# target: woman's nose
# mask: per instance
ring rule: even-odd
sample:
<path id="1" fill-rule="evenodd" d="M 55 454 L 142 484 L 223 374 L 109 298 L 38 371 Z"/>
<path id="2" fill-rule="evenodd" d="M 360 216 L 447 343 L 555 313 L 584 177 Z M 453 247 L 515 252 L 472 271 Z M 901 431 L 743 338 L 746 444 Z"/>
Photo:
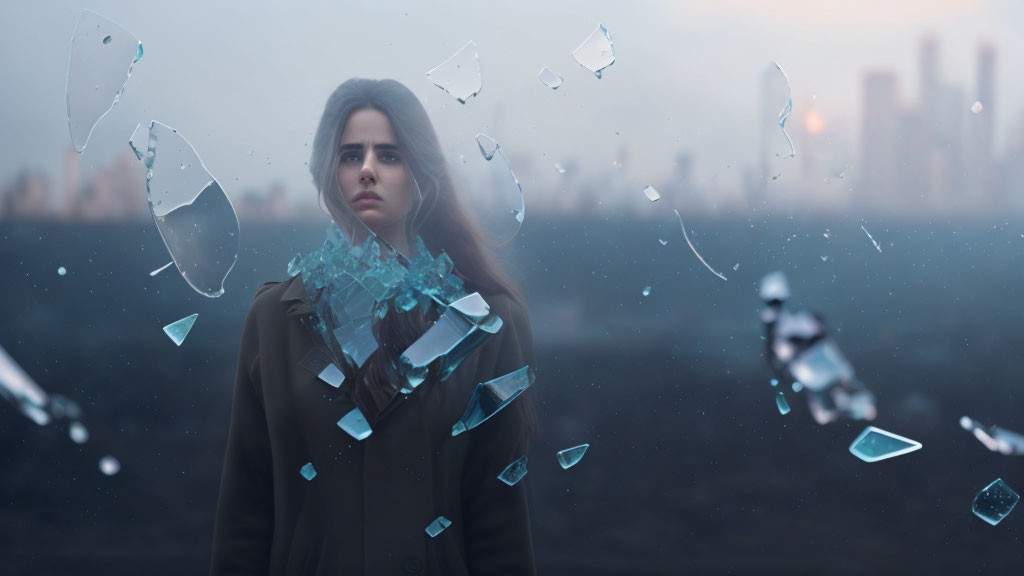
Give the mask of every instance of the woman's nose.
<path id="1" fill-rule="evenodd" d="M 359 177 L 361 183 L 376 183 L 375 155 L 370 152 L 365 158 L 361 168 Z"/>

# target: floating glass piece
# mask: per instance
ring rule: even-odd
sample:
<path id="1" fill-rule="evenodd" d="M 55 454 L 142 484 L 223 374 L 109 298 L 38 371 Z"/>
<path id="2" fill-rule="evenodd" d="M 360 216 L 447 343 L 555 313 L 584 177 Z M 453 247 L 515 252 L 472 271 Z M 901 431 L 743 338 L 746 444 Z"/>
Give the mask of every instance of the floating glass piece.
<path id="1" fill-rule="evenodd" d="M 544 66 L 539 73 L 539 79 L 544 85 L 552 89 L 558 89 L 563 83 L 564 79 L 555 73 L 548 67 Z"/>
<path id="2" fill-rule="evenodd" d="M 465 104 L 468 99 L 478 94 L 482 87 L 481 74 L 477 51 L 477 46 L 474 41 L 470 41 L 451 57 L 426 73 L 432 83 L 457 99 L 460 103 Z"/>
<path id="3" fill-rule="evenodd" d="M 66 267 L 60 266 L 57 270 L 58 275 L 61 276 L 65 276 L 67 273 Z"/>
<path id="4" fill-rule="evenodd" d="M 169 262 L 163 266 L 150 272 L 149 274 L 152 278 L 158 274 L 174 264 L 173 260 L 172 262 Z"/>
<path id="5" fill-rule="evenodd" d="M 778 410 L 781 415 L 785 415 L 789 413 L 791 409 L 786 399 L 782 390 L 778 390 L 776 396 L 776 402 Z"/>
<path id="6" fill-rule="evenodd" d="M 657 241 L 663 246 L 667 245 L 668 242 L 666 240 L 660 239 Z"/>
<path id="7" fill-rule="evenodd" d="M 13 359 L 1 345 L 0 348 L 0 395 L 15 405 L 27 417 L 40 426 L 47 425 L 51 419 L 50 415 L 45 408 L 50 400 L 47 394 Z"/>
<path id="8" fill-rule="evenodd" d="M 119 461 L 114 457 L 109 455 L 99 459 L 99 467 L 102 473 L 108 476 L 116 475 L 119 472 L 121 467 Z"/>
<path id="9" fill-rule="evenodd" d="M 490 243 L 494 245 L 506 244 L 513 239 L 522 227 L 525 214 L 524 191 L 513 170 L 503 147 L 492 138 L 484 134 L 478 134 L 472 144 L 465 141 L 455 143 L 455 148 L 451 150 L 450 156 L 464 156 L 465 162 L 454 163 L 450 167 L 456 180 L 461 183 L 461 189 L 467 192 L 464 197 L 467 205 L 480 229 Z"/>
<path id="10" fill-rule="evenodd" d="M 511 487 L 520 481 L 527 473 L 527 456 L 524 455 L 511 463 L 498 475 L 498 479 Z"/>
<path id="11" fill-rule="evenodd" d="M 972 105 L 970 109 L 973 114 L 977 114 L 981 113 L 983 109 L 983 104 L 979 101 L 975 101 Z"/>
<path id="12" fill-rule="evenodd" d="M 760 298 L 765 302 L 778 301 L 784 301 L 790 298 L 790 291 L 786 277 L 784 273 L 780 271 L 775 271 L 763 277 L 760 284 L 759 293 Z"/>
<path id="13" fill-rule="evenodd" d="M 583 67 L 594 73 L 599 80 L 602 76 L 602 71 L 615 62 L 614 47 L 607 28 L 601 24 L 573 51 L 572 56 Z"/>
<path id="14" fill-rule="evenodd" d="M 1020 499 L 1019 495 L 1000 479 L 996 479 L 977 494 L 972 505 L 972 510 L 974 514 L 991 525 L 997 525 L 1010 514 Z"/>
<path id="15" fill-rule="evenodd" d="M 482 133 L 476 135 L 476 140 L 481 153 L 485 160 L 490 161 L 498 150 L 500 146 L 495 140 L 488 136 Z"/>
<path id="16" fill-rule="evenodd" d="M 345 377 L 341 370 L 337 366 L 330 362 L 318 375 L 318 378 L 331 386 L 338 389 L 344 381 Z"/>
<path id="17" fill-rule="evenodd" d="M 774 125 L 773 127 L 765 126 L 764 130 L 768 131 L 767 150 L 777 157 L 785 158 L 794 157 L 796 153 L 793 143 L 786 129 L 786 123 L 792 112 L 792 96 L 791 87 L 788 76 L 780 65 L 776 62 L 772 62 L 764 76 L 762 90 L 766 116 L 763 121 Z"/>
<path id="18" fill-rule="evenodd" d="M 352 360 L 356 366 L 361 367 L 369 357 L 379 346 L 372 329 L 372 318 L 364 317 L 357 320 L 353 320 L 334 330 L 333 334 L 335 339 L 339 344 L 344 354 Z"/>
<path id="19" fill-rule="evenodd" d="M 853 442 L 849 449 L 853 455 L 866 462 L 875 462 L 906 454 L 923 448 L 921 443 L 915 441 L 869 425 Z"/>
<path id="20" fill-rule="evenodd" d="M 311 462 L 308 462 L 302 466 L 300 470 L 300 475 L 302 475 L 307 481 L 311 481 L 317 474 L 315 468 Z"/>
<path id="21" fill-rule="evenodd" d="M 1007 455 L 1024 455 L 1024 435 L 996 426 L 985 426 L 981 423 L 973 420 L 967 416 L 963 416 L 960 421 L 962 427 L 973 434 L 983 445 L 991 451 Z"/>
<path id="22" fill-rule="evenodd" d="M 89 433 L 85 426 L 79 422 L 76 421 L 71 423 L 69 427 L 69 436 L 74 443 L 79 444 L 83 444 L 87 442 L 89 438 Z"/>
<path id="23" fill-rule="evenodd" d="M 557 172 L 561 174 L 565 173 L 566 169 L 563 165 L 559 163 L 555 163 L 554 165 Z"/>
<path id="24" fill-rule="evenodd" d="M 642 295 L 646 297 L 647 296 L 651 293 L 651 287 L 652 286 L 649 285 L 645 286 L 642 292 Z"/>
<path id="25" fill-rule="evenodd" d="M 874 246 L 876 250 L 880 253 L 882 253 L 882 250 L 879 244 L 862 224 L 861 228 L 870 240 Z"/>
<path id="26" fill-rule="evenodd" d="M 517 370 L 484 383 L 478 384 L 463 414 L 453 427 L 452 437 L 474 428 L 490 418 L 510 404 L 534 382 L 534 374 L 528 365 Z"/>
<path id="27" fill-rule="evenodd" d="M 789 369 L 792 376 L 810 390 L 822 390 L 840 382 L 851 381 L 855 376 L 853 368 L 831 338 L 826 338 L 802 352 L 792 359 Z"/>
<path id="28" fill-rule="evenodd" d="M 735 271 L 739 271 L 738 270 L 740 266 L 740 264 L 739 263 L 735 263 L 733 267 L 734 272 Z"/>
<path id="29" fill-rule="evenodd" d="M 163 330 L 167 335 L 177 346 L 181 346 L 196 321 L 199 314 L 195 313 L 176 321 L 163 327 Z"/>
<path id="30" fill-rule="evenodd" d="M 556 457 L 560 465 L 564 469 L 568 469 L 577 464 L 583 457 L 589 447 L 589 443 L 587 443 L 562 450 L 556 453 Z"/>
<path id="31" fill-rule="evenodd" d="M 437 536 L 453 523 L 443 516 L 438 516 L 425 530 L 428 535 L 432 538 Z"/>
<path id="32" fill-rule="evenodd" d="M 339 420 L 337 424 L 339 427 L 355 439 L 359 441 L 363 440 L 371 435 L 372 431 L 361 410 L 357 407 L 352 410 Z"/>
<path id="33" fill-rule="evenodd" d="M 337 389 L 344 381 L 345 377 L 343 372 L 332 362 L 328 356 L 318 348 L 313 348 L 300 362 L 300 366 L 316 376 L 322 381 Z"/>
<path id="34" fill-rule="evenodd" d="M 128 142 L 136 155 L 147 167 L 147 200 L 158 229 L 171 257 L 184 278 L 196 291 L 208 297 L 218 297 L 224 293 L 223 283 L 236 262 L 239 243 L 239 226 L 236 214 L 228 197 L 216 179 L 210 174 L 189 142 L 174 129 L 153 120 L 147 129 L 140 124 Z"/>
<path id="35" fill-rule="evenodd" d="M 479 294 L 475 293 L 461 298 L 448 307 L 438 320 L 419 338 L 402 353 L 401 359 L 408 386 L 403 388 L 403 392 L 407 393 L 414 389 L 423 381 L 428 365 L 440 358 L 442 363 L 438 368 L 438 375 L 442 381 L 447 378 L 456 367 L 491 334 L 497 332 L 502 325 L 502 321 L 497 315 L 489 313 L 489 307 Z M 486 307 L 489 315 L 485 317 L 480 317 Z M 471 317 L 461 312 L 460 308 L 476 317 Z"/>
<path id="36" fill-rule="evenodd" d="M 798 381 L 794 381 L 791 385 L 793 392 L 798 393 L 804 389 L 804 385 L 800 382 Z"/>
<path id="37" fill-rule="evenodd" d="M 80 16 L 72 38 L 66 83 L 66 102 L 69 128 L 72 142 L 78 152 L 84 151 L 93 131 L 102 118 L 106 116 L 118 101 L 131 74 L 133 65 L 141 51 L 141 43 L 130 33 L 111 20 L 85 9 Z"/>
<path id="38" fill-rule="evenodd" d="M 468 318 L 476 322 L 485 320 L 490 314 L 490 307 L 479 293 L 475 292 L 451 303 L 450 307 L 459 312 Z"/>
<path id="39" fill-rule="evenodd" d="M 776 378 L 772 378 L 771 380 L 770 378 L 770 386 L 775 387 L 777 387 L 779 383 L 779 382 Z"/>
<path id="40" fill-rule="evenodd" d="M 659 200 L 662 196 L 651 186 L 649 185 L 644 188 L 643 192 L 648 199 L 653 202 Z"/>
<path id="41" fill-rule="evenodd" d="M 728 281 L 726 277 L 712 268 L 697 251 L 693 244 L 689 238 L 678 210 L 674 210 L 682 230 L 685 240 L 693 252 L 707 269 L 724 281 Z"/>

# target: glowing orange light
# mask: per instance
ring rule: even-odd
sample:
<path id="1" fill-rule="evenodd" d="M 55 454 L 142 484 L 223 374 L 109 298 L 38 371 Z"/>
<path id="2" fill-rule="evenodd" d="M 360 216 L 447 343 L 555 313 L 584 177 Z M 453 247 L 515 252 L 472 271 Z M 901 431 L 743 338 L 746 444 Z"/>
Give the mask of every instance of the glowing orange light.
<path id="1" fill-rule="evenodd" d="M 806 133 L 811 134 L 817 134 L 821 132 L 825 129 L 825 123 L 823 118 L 817 110 L 812 108 L 805 113 L 803 119 L 803 127 Z"/>

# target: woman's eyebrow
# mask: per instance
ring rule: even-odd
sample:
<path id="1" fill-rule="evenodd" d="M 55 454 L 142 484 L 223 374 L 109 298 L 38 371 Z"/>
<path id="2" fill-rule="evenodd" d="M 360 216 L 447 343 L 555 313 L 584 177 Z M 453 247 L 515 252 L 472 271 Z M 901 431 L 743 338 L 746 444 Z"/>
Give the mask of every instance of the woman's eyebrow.
<path id="1" fill-rule="evenodd" d="M 354 150 L 361 151 L 365 147 L 360 143 L 349 143 L 340 145 L 340 150 Z M 372 147 L 376 150 L 394 150 L 396 151 L 400 148 L 395 144 L 384 143 L 380 144 L 377 144 Z"/>

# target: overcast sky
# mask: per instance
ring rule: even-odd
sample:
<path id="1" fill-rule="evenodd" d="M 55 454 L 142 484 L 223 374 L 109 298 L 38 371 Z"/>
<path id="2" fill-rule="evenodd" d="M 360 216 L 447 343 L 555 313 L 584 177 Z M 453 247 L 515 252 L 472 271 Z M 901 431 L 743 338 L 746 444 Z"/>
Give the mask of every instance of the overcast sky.
<path id="1" fill-rule="evenodd" d="M 104 164 L 123 149 L 136 124 L 156 119 L 176 128 L 192 142 L 210 171 L 233 193 L 281 180 L 295 195 L 314 195 L 306 167 L 310 142 L 326 98 L 336 85 L 350 76 L 393 77 L 409 85 L 424 101 L 447 148 L 474 147 L 473 135 L 486 131 L 513 156 L 532 156 L 543 164 L 574 157 L 586 165 L 605 166 L 628 150 L 628 175 L 642 184 L 669 175 L 677 151 L 695 154 L 698 179 L 718 179 L 726 168 L 756 162 L 759 75 L 773 59 L 784 66 L 792 82 L 796 110 L 813 95 L 828 125 L 857 137 L 862 75 L 867 70 L 892 69 L 900 75 L 904 99 L 915 100 L 917 44 L 924 33 L 933 32 L 942 44 L 944 78 L 964 86 L 969 103 L 974 101 L 975 51 L 980 40 L 992 40 L 998 48 L 996 117 L 1001 138 L 1024 111 L 1024 64 L 1010 55 L 1024 53 L 1024 5 L 1010 1 L 922 0 L 831 0 L 614 2 L 603 0 L 560 2 L 393 2 L 378 1 L 270 2 L 238 1 L 153 3 L 119 1 L 7 3 L 0 18 L 0 182 L 25 165 L 58 174 L 61 152 L 69 143 L 64 89 L 70 39 L 80 11 L 85 7 L 115 20 L 142 40 L 145 50 L 118 106 L 97 128 L 82 158 L 83 170 Z M 477 42 L 484 90 L 464 106 L 432 85 L 424 74 L 471 40 Z M 572 60 L 571 51 L 600 24 L 609 29 L 618 61 L 599 80 Z M 562 89 L 551 91 L 536 76 L 545 64 L 566 78 Z"/>

